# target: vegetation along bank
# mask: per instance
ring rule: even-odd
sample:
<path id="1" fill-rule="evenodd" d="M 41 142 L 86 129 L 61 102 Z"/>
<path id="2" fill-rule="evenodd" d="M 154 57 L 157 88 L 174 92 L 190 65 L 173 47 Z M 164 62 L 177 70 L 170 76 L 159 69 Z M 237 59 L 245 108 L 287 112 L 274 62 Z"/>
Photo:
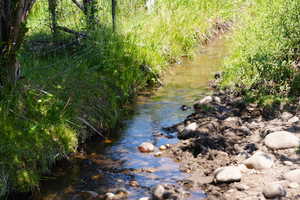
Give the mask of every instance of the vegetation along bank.
<path id="1" fill-rule="evenodd" d="M 217 24 L 229 21 L 234 21 L 238 9 L 243 1 L 207 0 L 200 1 L 194 0 L 172 0 L 156 1 L 155 6 L 146 10 L 144 1 L 109 1 L 100 0 L 84 2 L 63 0 L 51 1 L 42 0 L 34 1 L 25 0 L 33 4 L 30 14 L 25 13 L 22 20 L 27 19 L 26 27 L 23 22 L 10 25 L 20 28 L 20 32 L 16 33 L 18 40 L 12 40 L 18 45 L 11 47 L 4 31 L 0 34 L 1 42 L 1 69 L 13 64 L 16 73 L 11 78 L 7 78 L 5 69 L 1 73 L 0 126 L 1 135 L 0 140 L 0 195 L 3 199 L 11 191 L 26 192 L 36 189 L 43 174 L 50 172 L 51 168 L 56 161 L 66 157 L 72 152 L 76 151 L 78 146 L 93 134 L 103 138 L 104 142 L 109 142 L 109 138 L 130 110 L 128 106 L 132 103 L 133 97 L 141 90 L 158 82 L 158 74 L 170 63 L 178 61 L 183 55 L 192 57 L 193 49 L 202 41 L 207 40 Z M 18 0 L 10 4 L 2 3 L 0 9 L 13 10 L 18 8 Z M 4 15 L 0 17 L 6 20 L 3 16 L 8 17 L 13 22 L 19 16 L 9 15 Z M 11 84 L 12 79 L 19 78 L 16 84 Z M 18 62 L 22 70 L 20 74 Z M 11 48 L 18 52 L 11 52 Z M 18 61 L 15 63 L 15 54 Z"/>

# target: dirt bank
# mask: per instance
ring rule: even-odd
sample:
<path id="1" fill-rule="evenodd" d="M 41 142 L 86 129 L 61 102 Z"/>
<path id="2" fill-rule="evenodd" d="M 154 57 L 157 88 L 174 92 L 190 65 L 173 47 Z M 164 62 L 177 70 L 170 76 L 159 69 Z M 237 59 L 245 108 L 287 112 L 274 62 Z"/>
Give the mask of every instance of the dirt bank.
<path id="1" fill-rule="evenodd" d="M 171 157 L 180 162 L 182 171 L 189 173 L 191 176 L 181 184 L 197 190 L 202 189 L 207 195 L 207 199 L 224 199 L 228 200 L 241 199 L 246 200 L 273 198 L 284 199 L 300 199 L 300 177 L 299 173 L 300 165 L 299 143 L 300 133 L 300 112 L 299 105 L 288 105 L 279 103 L 268 108 L 262 108 L 255 104 L 246 103 L 239 95 L 230 90 L 221 90 L 215 89 L 214 93 L 210 96 L 205 97 L 194 104 L 194 113 L 190 115 L 182 122 L 171 127 L 164 128 L 170 132 L 176 132 L 180 141 L 165 151 L 163 151 L 163 155 Z M 233 168 L 226 168 L 225 179 L 220 178 L 221 172 L 214 170 L 226 166 L 230 166 Z"/>

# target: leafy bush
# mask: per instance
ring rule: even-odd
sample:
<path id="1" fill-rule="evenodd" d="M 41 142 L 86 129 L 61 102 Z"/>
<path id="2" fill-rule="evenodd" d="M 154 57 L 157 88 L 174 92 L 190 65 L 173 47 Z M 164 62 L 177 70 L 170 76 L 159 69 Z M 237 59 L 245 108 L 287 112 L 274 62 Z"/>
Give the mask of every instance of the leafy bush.
<path id="1" fill-rule="evenodd" d="M 225 76 L 223 81 L 223 85 L 237 85 L 251 95 L 258 97 L 262 97 L 267 95 L 285 97 L 289 95 L 292 91 L 296 92 L 297 84 L 292 84 L 295 80 L 296 70 L 294 66 L 297 64 L 299 58 L 300 26 L 300 0 L 289 0 L 263 1 L 255 0 L 248 10 L 248 14 L 241 20 L 241 24 L 232 36 L 234 39 L 233 52 L 232 56 L 228 59 L 225 65 Z"/>

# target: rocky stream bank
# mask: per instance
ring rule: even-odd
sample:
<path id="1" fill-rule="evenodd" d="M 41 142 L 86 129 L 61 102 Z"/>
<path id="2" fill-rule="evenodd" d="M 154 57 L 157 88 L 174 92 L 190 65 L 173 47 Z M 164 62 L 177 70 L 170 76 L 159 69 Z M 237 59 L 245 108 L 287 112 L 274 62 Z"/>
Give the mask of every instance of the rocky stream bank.
<path id="1" fill-rule="evenodd" d="M 171 157 L 180 163 L 181 170 L 191 175 L 190 177 L 179 184 L 185 188 L 197 190 L 203 190 L 207 195 L 206 199 L 242 200 L 285 199 L 293 200 L 300 199 L 300 154 L 299 150 L 300 138 L 300 110 L 298 104 L 292 105 L 278 104 L 268 108 L 262 108 L 255 104 L 248 104 L 237 94 L 230 90 L 215 90 L 211 96 L 207 96 L 194 104 L 194 112 L 190 115 L 182 122 L 170 127 L 164 129 L 170 132 L 176 132 L 180 141 L 176 144 L 171 146 L 165 150 L 161 151 L 162 156 L 167 156 Z M 178 195 L 174 198 L 169 198 L 170 194 L 164 197 L 163 191 L 156 195 L 157 189 L 153 192 L 154 199 L 186 199 Z"/>

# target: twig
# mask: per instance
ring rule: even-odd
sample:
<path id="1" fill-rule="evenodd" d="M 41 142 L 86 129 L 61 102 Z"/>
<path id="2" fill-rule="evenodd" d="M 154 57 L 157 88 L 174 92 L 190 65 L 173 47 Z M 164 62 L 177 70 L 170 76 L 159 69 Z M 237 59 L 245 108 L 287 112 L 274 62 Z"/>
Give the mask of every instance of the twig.
<path id="1" fill-rule="evenodd" d="M 82 37 L 86 38 L 87 36 L 87 34 L 75 31 L 70 29 L 66 27 L 60 26 L 55 27 L 59 30 L 64 31 L 68 33 L 70 33 L 76 35 L 78 37 Z"/>
<path id="2" fill-rule="evenodd" d="M 85 12 L 84 6 L 79 2 L 76 0 L 72 0 L 73 3 L 80 9 L 84 12 Z"/>
<path id="3" fill-rule="evenodd" d="M 99 131 L 88 122 L 84 119 L 80 117 L 78 117 L 79 120 L 92 129 L 92 130 L 105 139 L 105 138 L 101 132 Z"/>

